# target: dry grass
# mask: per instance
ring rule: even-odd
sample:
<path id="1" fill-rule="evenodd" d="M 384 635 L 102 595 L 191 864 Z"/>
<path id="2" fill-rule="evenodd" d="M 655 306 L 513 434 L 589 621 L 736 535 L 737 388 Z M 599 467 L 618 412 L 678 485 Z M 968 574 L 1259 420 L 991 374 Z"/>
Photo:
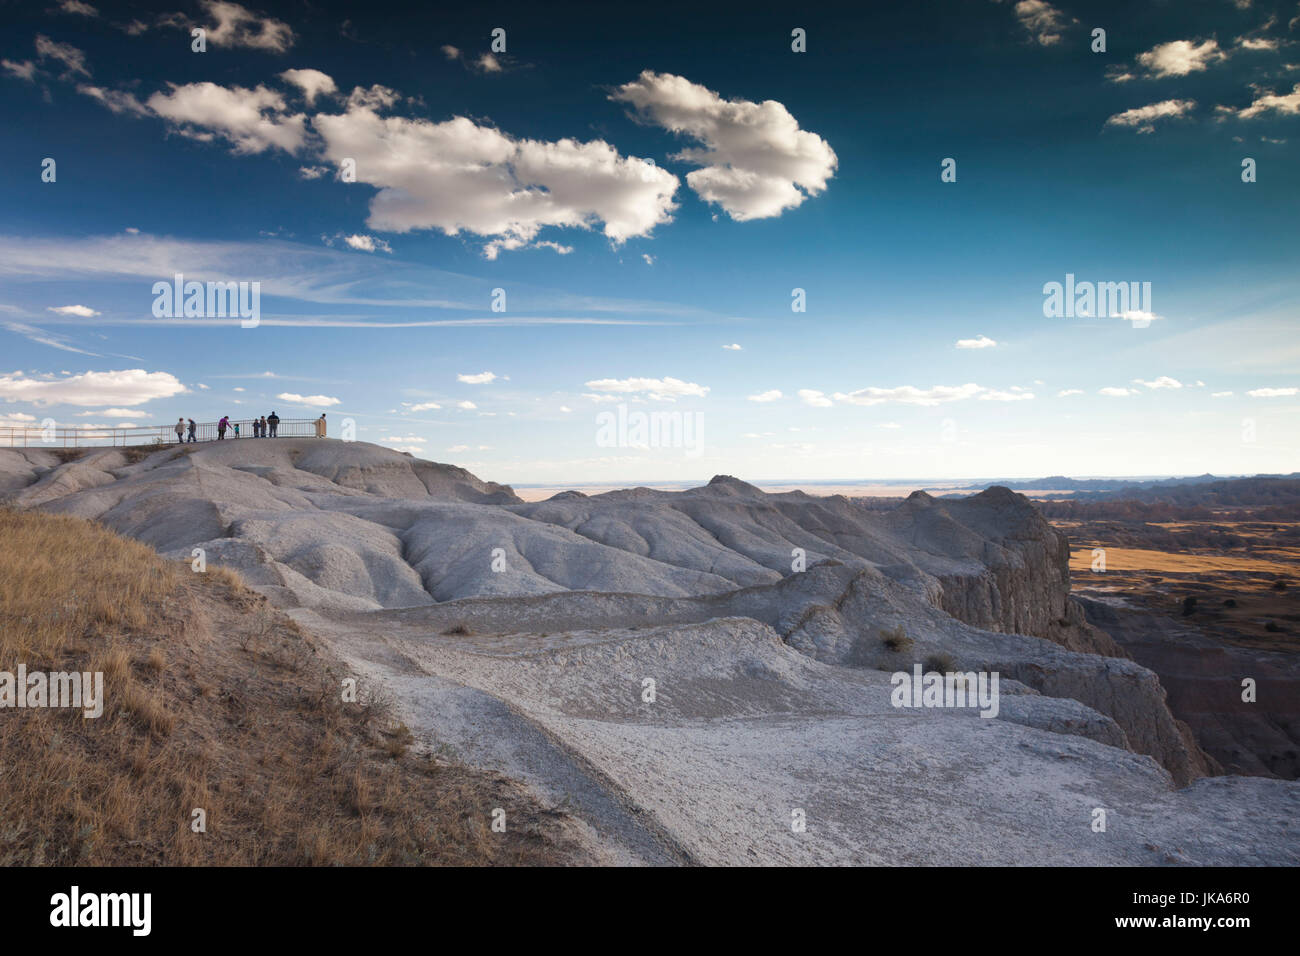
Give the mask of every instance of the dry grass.
<path id="1" fill-rule="evenodd" d="M 342 667 L 294 624 L 220 568 L 194 575 L 186 562 L 169 565 L 147 547 L 75 518 L 0 510 L 0 669 L 103 671 L 106 703 L 99 720 L 66 710 L 0 709 L 0 865 L 379 865 L 555 863 L 570 860 L 562 815 L 538 808 L 512 781 L 419 753 L 412 732 L 392 719 L 388 703 L 364 691 L 361 705 L 341 702 Z M 511 826 L 505 835 L 490 832 L 491 812 L 504 807 Z M 206 811 L 206 833 L 191 828 L 195 808 Z"/>

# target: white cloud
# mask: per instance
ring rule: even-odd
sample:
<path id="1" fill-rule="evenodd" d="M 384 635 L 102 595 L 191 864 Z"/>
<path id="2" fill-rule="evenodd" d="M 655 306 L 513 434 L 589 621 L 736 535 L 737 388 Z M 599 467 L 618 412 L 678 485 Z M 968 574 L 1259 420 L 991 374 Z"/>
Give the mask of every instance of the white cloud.
<path id="1" fill-rule="evenodd" d="M 304 99 L 309 106 L 313 105 L 317 96 L 334 94 L 337 90 L 335 82 L 330 76 L 318 70 L 312 69 L 289 69 L 278 75 L 283 79 L 302 89 Z"/>
<path id="2" fill-rule="evenodd" d="M 28 82 L 34 82 L 34 76 L 36 67 L 34 61 L 13 61 L 6 59 L 0 60 L 0 65 L 4 70 L 12 75 Z"/>
<path id="3" fill-rule="evenodd" d="M 491 53 L 485 53 L 477 59 L 477 65 L 480 70 L 488 73 L 501 72 L 503 68 L 498 58 Z"/>
<path id="4" fill-rule="evenodd" d="M 240 4 L 221 0 L 201 0 L 200 5 L 215 22 L 195 24 L 185 20 L 177 21 L 179 25 L 189 26 L 196 25 L 204 27 L 207 35 L 207 41 L 215 46 L 242 47 L 277 53 L 286 52 L 293 44 L 295 39 L 292 29 L 284 22 L 268 17 L 259 17 Z"/>
<path id="5" fill-rule="evenodd" d="M 76 417 L 102 417 L 121 418 L 134 416 L 140 414 L 140 410 L 131 410 L 120 408 L 109 408 L 101 410 L 89 410 L 78 413 Z"/>
<path id="6" fill-rule="evenodd" d="M 823 192 L 839 160 L 825 139 L 802 128 L 784 105 L 771 99 L 758 104 L 747 100 L 725 100 L 714 91 L 679 76 L 647 70 L 611 94 L 610 100 L 629 103 L 645 118 L 670 131 L 702 144 L 703 148 L 687 148 L 670 158 L 704 167 L 687 174 L 687 184 L 705 201 L 719 204 L 733 220 L 742 221 L 776 216 Z"/>
<path id="7" fill-rule="evenodd" d="M 1186 40 L 1179 40 L 1160 44 L 1137 57 L 1137 62 L 1153 77 L 1185 76 L 1191 73 L 1205 71 L 1209 65 L 1226 57 L 1214 39 L 1208 39 L 1199 44 Z"/>
<path id="8" fill-rule="evenodd" d="M 146 116 L 151 115 L 149 110 L 132 92 L 106 89 L 85 84 L 79 84 L 76 89 L 81 94 L 91 96 L 115 114 L 121 114 L 126 113 L 138 116 Z"/>
<path id="9" fill-rule="evenodd" d="M 643 253 L 642 258 L 646 263 L 648 265 L 653 265 L 655 260 L 653 256 L 647 253 Z"/>
<path id="10" fill-rule="evenodd" d="M 1060 43 L 1062 31 L 1077 22 L 1044 0 L 1019 0 L 1015 3 L 1014 12 L 1019 22 L 1039 45 L 1050 46 Z"/>
<path id="11" fill-rule="evenodd" d="M 457 380 L 465 384 L 471 384 L 475 385 L 492 383 L 498 376 L 494 373 L 489 371 L 485 371 L 477 374 L 457 374 Z"/>
<path id="12" fill-rule="evenodd" d="M 356 234 L 343 237 L 343 241 L 351 248 L 361 251 L 370 252 L 380 251 L 391 254 L 392 250 L 387 241 L 369 235 Z"/>
<path id="13" fill-rule="evenodd" d="M 99 11 L 92 5 L 81 0 L 63 0 L 58 7 L 62 12 L 72 14 L 93 17 L 99 17 Z"/>
<path id="14" fill-rule="evenodd" d="M 903 426 L 895 422 L 886 422 L 880 424 L 879 427 L 892 430 L 899 429 Z"/>
<path id="15" fill-rule="evenodd" d="M 1277 38 L 1261 37 L 1244 37 L 1237 37 L 1237 46 L 1241 49 L 1251 51 L 1277 51 L 1280 47 L 1280 42 Z"/>
<path id="16" fill-rule="evenodd" d="M 461 54 L 459 49 L 457 47 L 450 45 L 443 45 L 440 49 L 443 54 L 450 60 L 455 60 L 459 58 Z"/>
<path id="17" fill-rule="evenodd" d="M 69 79 L 77 74 L 89 78 L 91 74 L 86 64 L 85 55 L 81 50 L 68 44 L 56 42 L 39 33 L 34 40 L 38 60 L 42 62 L 50 58 L 62 63 L 65 69 L 61 79 Z"/>
<path id="18" fill-rule="evenodd" d="M 463 400 L 456 403 L 454 406 L 462 410 L 474 410 L 478 407 L 474 402 L 467 400 Z"/>
<path id="19" fill-rule="evenodd" d="M 848 393 L 835 393 L 833 397 L 837 401 L 849 404 L 870 406 L 887 403 L 909 404 L 924 406 L 933 406 L 948 402 L 970 399 L 989 390 L 972 383 L 957 386 L 934 386 L 928 389 L 923 389 L 912 386 L 903 386 L 891 388 L 868 387 Z"/>
<path id="20" fill-rule="evenodd" d="M 732 344 L 725 344 L 721 347 L 725 350 L 736 351 L 742 350 L 742 346 L 733 342 Z"/>
<path id="21" fill-rule="evenodd" d="M 1294 387 L 1265 387 L 1247 391 L 1247 395 L 1251 397 L 1263 398 L 1274 397 L 1285 397 L 1294 396 L 1300 393 L 1300 388 Z"/>
<path id="22" fill-rule="evenodd" d="M 1058 391 L 1057 396 L 1058 398 L 1084 394 L 1083 390 L 1079 389 L 1065 389 Z"/>
<path id="23" fill-rule="evenodd" d="M 961 339 L 956 341 L 956 348 L 961 349 L 982 349 L 996 346 L 997 342 L 986 336 L 981 334 L 977 338 L 971 339 Z"/>
<path id="24" fill-rule="evenodd" d="M 1231 391 L 1220 391 L 1211 393 L 1211 398 L 1220 398 L 1231 397 L 1234 393 Z"/>
<path id="25" fill-rule="evenodd" d="M 747 396 L 747 400 L 759 403 L 769 403 L 780 399 L 784 396 L 780 390 L 773 389 L 752 395 Z"/>
<path id="26" fill-rule="evenodd" d="M 604 235 L 616 243 L 650 233 L 656 225 L 670 221 L 678 178 L 644 160 L 624 156 L 602 139 L 583 143 L 570 138 L 552 142 L 516 138 L 461 116 L 442 122 L 378 115 L 375 102 L 352 102 L 342 115 L 316 115 L 311 124 L 323 139 L 325 157 L 336 164 L 345 158 L 355 158 L 358 181 L 377 187 L 366 223 L 373 229 L 402 233 L 420 229 L 438 229 L 451 236 L 466 232 L 495 238 L 485 254 L 492 259 L 499 250 L 529 246 L 545 226 L 589 228 L 601 223 Z"/>
<path id="27" fill-rule="evenodd" d="M 83 305 L 82 304 L 57 307 L 47 307 L 47 311 L 65 315 L 72 315 L 82 317 L 93 317 L 101 314 L 100 312 Z"/>
<path id="28" fill-rule="evenodd" d="M 1267 112 L 1274 112 L 1280 115 L 1300 115 L 1300 84 L 1296 84 L 1291 93 L 1282 95 L 1266 92 L 1258 94 L 1250 106 L 1237 110 L 1223 106 L 1216 107 L 1216 112 L 1221 116 L 1232 115 L 1239 119 L 1252 119 Z"/>
<path id="29" fill-rule="evenodd" d="M 0 375 L 0 399 L 8 401 L 23 401 L 43 405 L 69 404 L 84 406 L 128 406 L 139 405 L 155 399 L 168 398 L 185 391 L 185 387 L 170 373 L 133 369 L 102 372 L 89 372 L 57 378 L 53 377 L 31 378 L 20 372 Z"/>
<path id="30" fill-rule="evenodd" d="M 1161 120 L 1178 118 L 1184 116 L 1196 107 L 1195 100 L 1170 99 L 1135 108 L 1110 116 L 1106 121 L 1106 125 L 1136 128 L 1139 133 L 1151 133 L 1154 129 L 1154 123 Z"/>
<path id="31" fill-rule="evenodd" d="M 276 399 L 298 405 L 322 407 L 330 407 L 341 403 L 341 399 L 323 395 L 314 395 L 306 396 L 288 392 L 277 394 Z"/>
<path id="32" fill-rule="evenodd" d="M 707 397 L 710 388 L 670 377 L 660 379 L 640 377 L 623 379 L 602 379 L 585 382 L 585 386 L 596 392 L 623 394 L 642 394 L 654 401 L 674 401 L 680 397 Z"/>
<path id="33" fill-rule="evenodd" d="M 1008 391 L 989 389 L 979 394 L 978 399 L 984 401 L 997 401 L 1004 402 L 1030 400 L 1035 398 L 1034 394 L 1018 387 L 1014 387 Z"/>
<path id="34" fill-rule="evenodd" d="M 818 390 L 808 389 L 800 389 L 797 393 L 799 398 L 804 404 L 815 407 L 831 407 L 833 403 L 824 393 Z"/>
<path id="35" fill-rule="evenodd" d="M 1184 387 L 1182 383 L 1172 377 L 1166 376 L 1162 376 L 1150 381 L 1139 379 L 1134 379 L 1133 382 L 1154 390 L 1161 389 L 1180 389 Z"/>
<path id="36" fill-rule="evenodd" d="M 415 413 L 432 410 L 438 410 L 443 407 L 437 402 L 425 402 L 409 405 L 403 404 L 411 412 Z"/>
<path id="37" fill-rule="evenodd" d="M 227 88 L 207 81 L 182 85 L 170 83 L 171 93 L 155 92 L 146 103 L 149 109 L 172 124 L 179 134 L 208 143 L 219 135 L 232 143 L 236 154 L 253 154 L 276 148 L 292 154 L 303 146 L 305 138 L 305 115 L 289 114 L 283 95 L 260 85 L 251 90 L 238 86 Z"/>
<path id="38" fill-rule="evenodd" d="M 1136 390 L 1120 387 L 1104 387 L 1099 390 L 1099 394 L 1110 397 L 1127 397 L 1138 394 Z"/>

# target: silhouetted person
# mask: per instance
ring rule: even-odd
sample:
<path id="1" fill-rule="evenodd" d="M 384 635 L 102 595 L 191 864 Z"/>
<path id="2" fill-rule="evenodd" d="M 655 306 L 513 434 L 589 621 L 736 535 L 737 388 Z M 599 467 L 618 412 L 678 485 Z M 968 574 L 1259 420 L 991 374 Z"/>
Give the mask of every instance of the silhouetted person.
<path id="1" fill-rule="evenodd" d="M 191 417 L 188 422 L 188 443 L 196 443 L 197 439 L 196 436 L 197 424 Z"/>
<path id="2" fill-rule="evenodd" d="M 266 420 L 270 430 L 270 437 L 277 437 L 277 431 L 280 420 L 274 410 Z"/>

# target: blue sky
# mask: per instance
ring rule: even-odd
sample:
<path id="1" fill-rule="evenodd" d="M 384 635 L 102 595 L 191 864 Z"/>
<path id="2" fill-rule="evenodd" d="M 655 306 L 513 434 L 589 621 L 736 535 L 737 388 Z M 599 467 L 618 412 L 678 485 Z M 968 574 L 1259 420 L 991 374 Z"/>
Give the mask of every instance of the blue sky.
<path id="1" fill-rule="evenodd" d="M 658 5 L 651 11 L 558 4 L 385 11 L 383 5 L 49 2 L 0 5 L 6 28 L 0 51 L 0 423 L 139 424 L 267 413 L 356 421 L 357 436 L 508 482 L 685 480 L 726 472 L 750 479 L 872 479 L 1276 472 L 1298 470 L 1300 34 L 1300 4 L 1235 0 L 1195 3 L 958 2 L 791 13 L 787 5 Z M 189 280 L 260 282 L 258 327 L 221 317 L 155 318 L 153 285 L 179 272 Z M 1126 317 L 1045 317 L 1043 286 L 1073 273 L 1080 282 L 1150 282 L 1151 302 Z M 621 404 L 625 414 L 677 415 L 686 436 L 639 447 L 636 433 L 599 436 Z M 956 181 L 941 181 L 943 159 L 956 160 Z M 792 290 L 804 289 L 806 311 L 792 312 Z M 791 50 L 793 29 L 805 31 L 806 52 Z M 1241 181 L 1245 158 L 1254 160 L 1256 182 Z"/>

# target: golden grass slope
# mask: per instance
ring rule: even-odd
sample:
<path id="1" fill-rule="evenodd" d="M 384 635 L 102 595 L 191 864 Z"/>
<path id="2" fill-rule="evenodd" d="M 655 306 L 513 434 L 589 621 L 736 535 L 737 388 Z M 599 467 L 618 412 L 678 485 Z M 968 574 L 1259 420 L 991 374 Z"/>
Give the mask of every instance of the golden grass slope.
<path id="1" fill-rule="evenodd" d="M 80 519 L 0 509 L 0 671 L 103 671 L 106 702 L 102 718 L 84 719 L 80 710 L 0 709 L 0 865 L 460 865 L 570 862 L 565 816 L 539 807 L 512 781 L 415 750 L 410 732 L 392 721 L 382 696 L 362 686 L 359 704 L 342 703 L 340 666 L 307 634 L 221 568 L 195 574 L 187 564 L 168 564 L 147 547 Z M 491 832 L 492 811 L 506 810 L 506 833 Z M 195 808 L 206 811 L 206 833 L 192 830 Z"/>

